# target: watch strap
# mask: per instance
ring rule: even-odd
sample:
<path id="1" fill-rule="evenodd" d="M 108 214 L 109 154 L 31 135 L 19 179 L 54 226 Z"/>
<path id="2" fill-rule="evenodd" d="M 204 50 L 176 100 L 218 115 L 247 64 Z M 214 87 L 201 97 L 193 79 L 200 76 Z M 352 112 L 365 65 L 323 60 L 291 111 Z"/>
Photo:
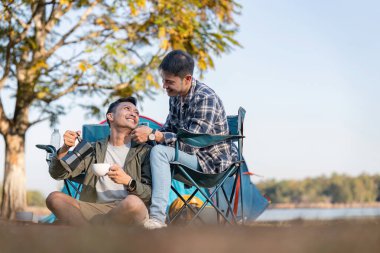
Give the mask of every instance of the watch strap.
<path id="1" fill-rule="evenodd" d="M 136 182 L 132 177 L 128 184 L 126 188 L 127 188 L 127 191 L 132 192 L 136 189 Z"/>

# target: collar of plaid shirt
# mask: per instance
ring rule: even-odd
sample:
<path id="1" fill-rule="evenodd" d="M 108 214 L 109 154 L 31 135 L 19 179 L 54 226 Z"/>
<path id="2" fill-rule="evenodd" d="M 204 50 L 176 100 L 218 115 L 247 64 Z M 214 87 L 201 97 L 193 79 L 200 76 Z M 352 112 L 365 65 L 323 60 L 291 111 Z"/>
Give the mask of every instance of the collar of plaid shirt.
<path id="1" fill-rule="evenodd" d="M 181 107 L 185 107 L 189 105 L 191 98 L 193 98 L 195 90 L 195 88 L 197 84 L 197 80 L 193 77 L 192 78 L 191 85 L 190 89 L 188 93 L 184 98 L 180 97 L 178 99 L 181 106 Z"/>

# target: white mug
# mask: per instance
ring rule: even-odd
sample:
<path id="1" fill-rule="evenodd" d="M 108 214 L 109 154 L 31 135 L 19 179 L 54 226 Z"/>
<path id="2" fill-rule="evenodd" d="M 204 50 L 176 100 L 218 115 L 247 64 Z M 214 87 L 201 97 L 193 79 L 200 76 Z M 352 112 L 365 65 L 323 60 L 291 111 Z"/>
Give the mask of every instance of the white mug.
<path id="1" fill-rule="evenodd" d="M 95 163 L 93 164 L 92 165 L 92 169 L 95 175 L 98 176 L 105 176 L 109 171 L 111 165 L 107 163 Z"/>

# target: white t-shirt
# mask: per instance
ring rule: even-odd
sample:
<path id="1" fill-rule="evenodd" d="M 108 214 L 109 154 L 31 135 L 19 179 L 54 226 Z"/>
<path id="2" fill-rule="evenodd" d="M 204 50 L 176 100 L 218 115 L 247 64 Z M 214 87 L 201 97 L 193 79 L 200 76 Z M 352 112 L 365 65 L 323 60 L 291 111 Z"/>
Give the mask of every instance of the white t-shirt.
<path id="1" fill-rule="evenodd" d="M 99 177 L 95 187 L 97 192 L 97 203 L 106 203 L 123 200 L 128 194 L 127 190 L 125 189 L 123 184 L 118 184 L 114 182 L 107 175 L 105 176 Z M 129 143 L 121 146 L 113 146 L 108 142 L 104 163 L 108 163 L 112 165 L 117 163 L 122 169 L 124 166 L 124 164 L 131 145 L 129 141 Z"/>

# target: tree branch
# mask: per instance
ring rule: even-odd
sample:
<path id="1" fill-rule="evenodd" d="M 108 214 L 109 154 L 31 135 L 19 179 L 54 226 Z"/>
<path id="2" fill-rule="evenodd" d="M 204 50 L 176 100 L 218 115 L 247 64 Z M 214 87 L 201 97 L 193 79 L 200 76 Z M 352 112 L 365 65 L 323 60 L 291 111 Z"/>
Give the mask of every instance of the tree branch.
<path id="1" fill-rule="evenodd" d="M 44 121 L 50 119 L 50 117 L 44 117 L 46 118 L 41 118 L 34 121 L 28 123 L 28 128 L 36 124 Z"/>
<path id="2" fill-rule="evenodd" d="M 46 37 L 45 26 L 45 5 L 40 3 L 38 3 L 36 9 L 36 14 L 33 19 L 34 20 L 35 28 L 35 40 L 38 47 L 39 48 L 35 52 L 36 55 L 39 56 L 39 54 L 43 54 L 43 51 L 45 51 L 45 41 Z"/>
<path id="3" fill-rule="evenodd" d="M 13 46 L 13 42 L 11 36 L 11 29 L 9 29 L 8 37 L 9 41 L 9 42 L 6 49 L 5 63 L 3 75 L 0 80 L 0 90 L 2 89 L 7 79 L 10 72 L 10 68 L 11 64 L 10 65 L 11 54 L 11 50 Z M 11 27 L 11 21 L 9 21 L 9 27 Z"/>
<path id="4" fill-rule="evenodd" d="M 33 19 L 37 12 L 37 7 L 36 10 L 34 10 L 29 20 L 26 24 L 22 22 L 22 24 L 21 24 L 24 30 L 19 34 L 18 33 L 18 37 L 15 38 L 15 44 L 16 44 L 24 40 L 28 33 L 30 27 L 31 27 Z M 18 19 L 15 15 L 14 16 L 12 11 L 11 14 L 14 18 Z"/>
<path id="5" fill-rule="evenodd" d="M 146 66 L 148 66 L 152 64 L 156 57 L 154 56 L 157 56 L 161 54 L 162 50 L 160 49 L 158 49 L 157 53 L 152 57 L 150 58 L 149 62 L 145 64 L 144 63 L 138 68 L 140 69 L 136 74 L 135 76 L 137 76 L 143 72 L 145 69 L 146 71 Z M 121 90 L 129 86 L 131 84 L 129 83 L 124 83 L 126 82 L 118 84 L 113 87 L 114 90 Z M 132 80 L 135 78 L 131 78 Z"/>
<path id="6" fill-rule="evenodd" d="M 52 72 L 60 67 L 65 66 L 63 65 L 68 65 L 73 66 L 73 64 L 77 58 L 84 54 L 84 51 L 82 51 L 78 53 L 67 59 L 64 59 L 56 55 L 57 59 L 56 63 L 50 67 L 49 68 L 47 71 L 47 73 L 48 73 Z"/>
<path id="7" fill-rule="evenodd" d="M 100 0 L 95 0 L 90 6 L 83 14 L 77 24 L 70 29 L 67 33 L 63 35 L 61 39 L 49 50 L 48 51 L 45 57 L 47 58 L 52 55 L 55 51 L 63 45 L 64 45 L 65 41 L 69 36 L 75 32 L 77 28 L 78 28 L 84 23 L 87 18 L 91 13 Z"/>
<path id="8" fill-rule="evenodd" d="M 5 134 L 8 130 L 10 125 L 10 121 L 6 115 L 4 109 L 2 101 L 0 96 L 0 134 L 5 135 Z"/>
<path id="9" fill-rule="evenodd" d="M 24 30 L 28 28 L 28 24 L 23 22 L 17 15 L 18 14 L 14 15 L 14 12 L 12 12 L 10 13 L 15 20 L 22 26 Z"/>
<path id="10" fill-rule="evenodd" d="M 44 101 L 48 103 L 52 101 L 54 101 L 72 92 L 73 92 L 80 87 L 84 87 L 93 88 L 100 90 L 110 90 L 114 89 L 115 86 L 109 85 L 103 85 L 96 83 L 78 83 L 76 82 L 69 86 L 66 90 L 65 90 L 55 95 L 48 99 L 44 100 Z M 117 84 L 116 86 L 125 88 L 126 87 L 130 84 L 128 83 L 119 83 L 121 84 Z"/>
<path id="11" fill-rule="evenodd" d="M 70 10 L 72 6 L 72 2 L 70 2 L 64 10 L 63 6 L 64 8 L 64 5 L 60 5 L 56 8 L 54 8 L 55 3 L 56 4 L 54 0 L 53 2 L 52 11 L 48 19 L 46 24 L 45 29 L 47 33 L 50 33 L 53 28 L 57 22 L 64 14 Z"/>
<path id="12" fill-rule="evenodd" d="M 68 41 L 64 43 L 62 44 L 66 46 L 66 45 L 75 44 L 89 39 L 98 37 L 99 36 L 104 32 L 102 31 L 96 31 L 98 32 L 93 32 L 86 35 L 87 36 L 80 37 L 76 40 Z"/>

